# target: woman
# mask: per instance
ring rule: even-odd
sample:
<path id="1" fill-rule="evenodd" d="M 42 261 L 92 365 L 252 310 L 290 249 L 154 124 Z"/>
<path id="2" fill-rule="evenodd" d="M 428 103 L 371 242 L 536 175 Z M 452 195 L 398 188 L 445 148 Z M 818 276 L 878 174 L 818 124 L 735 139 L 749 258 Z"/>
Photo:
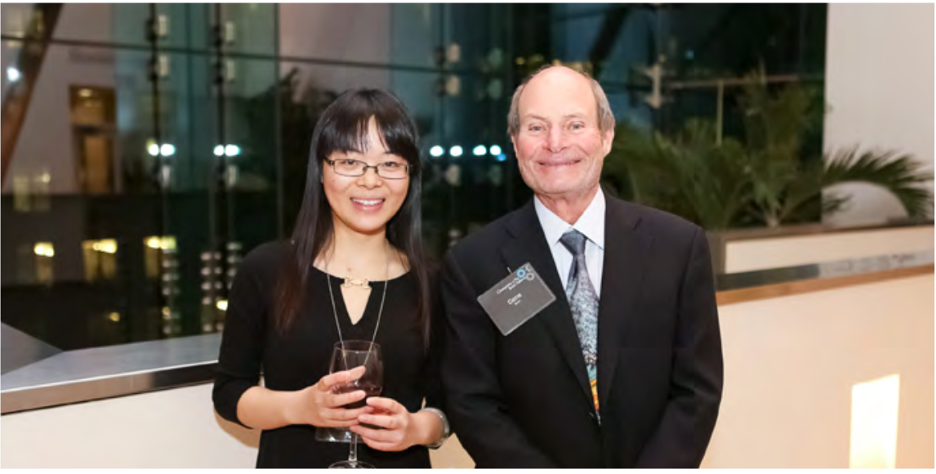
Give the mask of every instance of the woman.
<path id="1" fill-rule="evenodd" d="M 316 427 L 348 427 L 362 436 L 357 458 L 378 467 L 430 467 L 426 445 L 439 445 L 447 435 L 447 422 L 439 409 L 420 410 L 424 397 L 427 407 L 441 407 L 441 387 L 438 376 L 438 339 L 431 315 L 438 312 L 421 240 L 420 201 L 420 163 L 416 130 L 403 105 L 388 92 L 372 89 L 347 91 L 325 110 L 313 133 L 304 198 L 291 241 L 264 244 L 247 255 L 241 264 L 231 290 L 213 394 L 214 407 L 223 418 L 262 431 L 257 467 L 324 467 L 348 457 L 348 444 L 316 441 Z M 368 398 L 364 407 L 351 410 L 341 407 L 366 398 L 363 390 L 337 395 L 335 388 L 361 377 L 363 368 L 328 375 L 333 346 L 340 340 L 372 340 L 382 347 L 385 379 L 382 396 Z M 257 385 L 262 370 L 264 386 Z"/>

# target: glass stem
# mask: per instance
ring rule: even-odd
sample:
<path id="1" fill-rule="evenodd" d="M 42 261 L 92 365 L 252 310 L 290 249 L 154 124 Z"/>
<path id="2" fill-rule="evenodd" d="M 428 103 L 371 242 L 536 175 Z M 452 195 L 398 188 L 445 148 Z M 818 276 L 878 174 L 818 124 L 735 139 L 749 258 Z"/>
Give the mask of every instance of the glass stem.
<path id="1" fill-rule="evenodd" d="M 353 463 L 357 463 L 357 455 L 358 433 L 352 433 L 352 438 L 350 448 L 349 458 L 349 462 Z"/>

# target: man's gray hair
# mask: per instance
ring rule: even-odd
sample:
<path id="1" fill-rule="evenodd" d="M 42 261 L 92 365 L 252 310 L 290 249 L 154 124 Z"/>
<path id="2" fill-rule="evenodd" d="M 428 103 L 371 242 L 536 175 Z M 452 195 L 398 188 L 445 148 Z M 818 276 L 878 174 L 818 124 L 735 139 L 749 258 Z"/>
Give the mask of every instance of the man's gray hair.
<path id="1" fill-rule="evenodd" d="M 543 66 L 525 78 L 521 84 L 514 92 L 507 118 L 508 122 L 508 134 L 513 137 L 517 135 L 520 127 L 519 106 L 519 100 L 523 89 L 532 78 L 544 71 L 556 67 L 565 67 L 580 74 L 588 80 L 597 105 L 597 118 L 599 129 L 602 133 L 612 130 L 615 126 L 615 119 L 607 98 L 600 84 L 593 78 L 588 73 L 564 66 L 558 65 L 548 64 Z"/>

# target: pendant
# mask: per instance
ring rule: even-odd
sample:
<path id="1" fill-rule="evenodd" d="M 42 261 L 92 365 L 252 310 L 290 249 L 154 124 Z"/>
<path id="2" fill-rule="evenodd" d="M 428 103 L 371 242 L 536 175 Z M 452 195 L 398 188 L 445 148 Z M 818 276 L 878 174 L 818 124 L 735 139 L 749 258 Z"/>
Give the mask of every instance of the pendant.
<path id="1" fill-rule="evenodd" d="M 359 287 L 363 289 L 372 289 L 369 285 L 369 281 L 364 278 L 357 279 L 350 277 L 345 277 L 344 282 L 341 286 L 344 288 Z"/>

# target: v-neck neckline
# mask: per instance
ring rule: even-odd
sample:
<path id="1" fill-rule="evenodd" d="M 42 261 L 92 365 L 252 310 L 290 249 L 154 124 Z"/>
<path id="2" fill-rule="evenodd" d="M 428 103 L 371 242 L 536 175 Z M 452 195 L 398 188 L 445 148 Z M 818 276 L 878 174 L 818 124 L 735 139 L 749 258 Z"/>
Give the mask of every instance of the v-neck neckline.
<path id="1" fill-rule="evenodd" d="M 361 317 L 356 323 L 352 322 L 344 297 L 341 287 L 344 278 L 329 273 L 313 265 L 312 269 L 320 274 L 332 288 L 333 293 L 337 293 L 334 309 L 335 312 L 339 313 L 338 319 L 346 322 L 343 327 L 359 328 L 366 319 L 368 314 L 377 311 L 372 306 L 380 303 L 375 301 L 375 293 L 380 291 L 381 295 L 376 298 L 383 298 L 384 286 L 402 280 L 411 274 L 411 269 L 396 277 L 381 281 L 370 281 L 371 288 L 371 292 L 364 307 Z M 389 288 L 387 288 L 389 298 Z"/>
<path id="2" fill-rule="evenodd" d="M 371 289 L 363 308 L 360 318 L 355 322 L 351 316 L 341 286 L 342 285 L 341 280 L 338 280 L 333 288 L 339 297 L 341 309 L 345 317 L 345 321 L 353 327 L 362 327 L 360 324 L 364 322 L 365 318 L 372 309 L 371 307 L 373 302 L 375 292 L 379 291 L 383 293 L 383 287 L 378 288 L 376 283 L 382 283 L 386 286 L 386 282 L 371 282 Z M 326 277 L 331 285 L 332 276 L 326 274 Z"/>
<path id="3" fill-rule="evenodd" d="M 355 323 L 352 319 L 350 314 L 341 288 L 344 278 L 329 273 L 313 265 L 312 268 L 322 276 L 331 287 L 336 301 L 335 302 L 334 311 L 337 313 L 338 319 L 345 322 L 342 327 L 358 328 L 363 327 L 362 323 L 367 319 L 369 313 L 373 313 L 375 301 L 374 300 L 376 291 L 381 293 L 379 297 L 383 297 L 384 286 L 390 283 L 402 279 L 411 273 L 408 271 L 397 277 L 382 281 L 370 281 L 371 291 L 367 298 L 363 311 L 359 320 Z"/>

